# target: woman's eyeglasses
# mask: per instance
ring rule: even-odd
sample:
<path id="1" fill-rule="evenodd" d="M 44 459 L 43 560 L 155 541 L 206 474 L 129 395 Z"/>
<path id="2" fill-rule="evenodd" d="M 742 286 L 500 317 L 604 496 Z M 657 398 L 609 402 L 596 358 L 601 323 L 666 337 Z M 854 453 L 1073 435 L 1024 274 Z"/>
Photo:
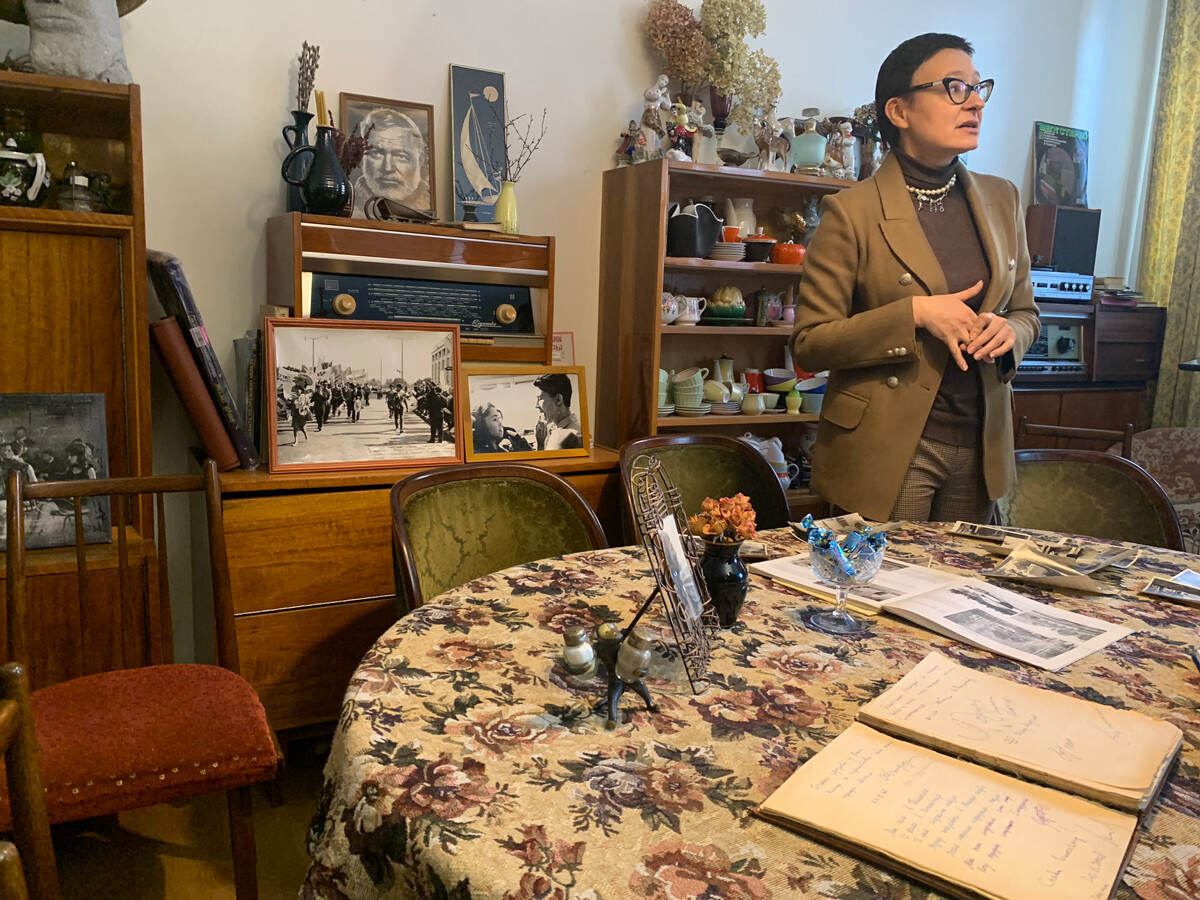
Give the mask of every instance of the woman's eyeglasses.
<path id="1" fill-rule="evenodd" d="M 894 95 L 901 96 L 908 93 L 940 85 L 943 86 L 951 102 L 957 105 L 963 105 L 973 92 L 977 94 L 982 102 L 987 102 L 994 86 L 994 79 L 987 79 L 973 85 L 956 78 L 948 77 L 941 80 L 912 86 Z"/>

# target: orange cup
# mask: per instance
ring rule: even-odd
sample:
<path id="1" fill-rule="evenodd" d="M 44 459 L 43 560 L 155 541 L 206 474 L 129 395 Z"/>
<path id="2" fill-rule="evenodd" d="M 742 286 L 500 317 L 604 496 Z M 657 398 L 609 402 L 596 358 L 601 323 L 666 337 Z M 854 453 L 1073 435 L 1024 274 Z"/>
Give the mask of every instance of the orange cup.
<path id="1" fill-rule="evenodd" d="M 727 226 L 723 226 L 722 232 L 723 236 L 723 241 L 729 243 L 741 241 L 739 226 Z"/>

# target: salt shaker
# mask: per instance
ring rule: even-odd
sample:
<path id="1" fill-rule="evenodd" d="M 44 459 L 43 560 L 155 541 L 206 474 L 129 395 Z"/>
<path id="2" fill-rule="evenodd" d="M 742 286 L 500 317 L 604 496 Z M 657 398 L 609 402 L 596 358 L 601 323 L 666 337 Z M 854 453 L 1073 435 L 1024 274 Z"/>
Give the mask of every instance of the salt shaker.
<path id="1" fill-rule="evenodd" d="M 597 670 L 597 664 L 595 652 L 588 638 L 587 632 L 583 626 L 576 625 L 567 628 L 564 632 L 564 644 L 563 657 L 565 666 L 570 673 L 579 678 L 591 678 Z"/>
<path id="2" fill-rule="evenodd" d="M 616 667 L 616 674 L 623 682 L 632 683 L 642 678 L 648 671 L 651 653 L 652 642 L 646 632 L 640 628 L 635 628 L 625 639 L 619 648 Z"/>

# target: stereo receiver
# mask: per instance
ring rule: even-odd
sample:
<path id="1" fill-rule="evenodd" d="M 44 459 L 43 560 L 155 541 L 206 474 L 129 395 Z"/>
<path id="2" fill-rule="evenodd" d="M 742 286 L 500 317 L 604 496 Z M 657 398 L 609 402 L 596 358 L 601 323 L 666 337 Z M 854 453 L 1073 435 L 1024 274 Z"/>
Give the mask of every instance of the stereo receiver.
<path id="1" fill-rule="evenodd" d="M 1060 302 L 1092 303 L 1093 275 L 1035 269 L 1030 272 L 1034 298 L 1038 300 L 1052 300 Z"/>

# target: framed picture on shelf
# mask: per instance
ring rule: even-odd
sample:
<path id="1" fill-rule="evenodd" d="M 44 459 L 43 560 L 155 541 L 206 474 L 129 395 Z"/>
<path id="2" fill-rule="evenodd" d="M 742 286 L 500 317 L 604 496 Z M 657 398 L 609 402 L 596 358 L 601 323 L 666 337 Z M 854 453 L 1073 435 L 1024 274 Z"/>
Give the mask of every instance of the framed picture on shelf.
<path id="1" fill-rule="evenodd" d="M 588 426 L 584 368 L 575 366 L 498 367 L 474 368 L 463 374 L 461 392 L 467 400 L 460 420 L 468 461 L 493 461 L 584 456 L 589 453 L 590 437 Z"/>
<path id="2" fill-rule="evenodd" d="M 6 484 L 9 471 L 17 471 L 28 481 L 82 480 L 108 477 L 107 432 L 104 395 L 99 393 L 51 393 L 47 394 L 0 394 L 0 469 Z M 73 501 L 32 501 L 25 513 L 26 545 L 30 549 L 73 545 L 75 538 Z M 82 499 L 82 521 L 86 543 L 111 543 L 111 520 L 109 500 L 105 497 Z M 0 550 L 7 547 L 7 517 L 0 517 Z"/>
<path id="3" fill-rule="evenodd" d="M 503 73 L 450 65 L 451 121 L 451 139 L 456 221 L 493 222 L 494 206 L 501 189 L 502 177 L 505 169 L 506 135 L 505 77 Z"/>
<path id="4" fill-rule="evenodd" d="M 460 430 L 454 427 L 455 389 L 460 368 L 458 326 L 371 322 L 334 322 L 289 318 L 267 318 L 264 330 L 265 357 L 263 418 L 268 440 L 268 468 L 271 473 L 338 470 L 444 464 L 462 461 Z"/>
<path id="5" fill-rule="evenodd" d="M 354 200 L 353 217 L 365 218 L 367 203 L 381 197 L 436 218 L 436 197 L 434 127 L 434 113 L 432 105 L 353 94 L 339 93 L 340 129 L 349 137 L 357 127 L 359 136 L 366 136 L 368 148 L 360 166 L 347 174 L 353 188 Z"/>

